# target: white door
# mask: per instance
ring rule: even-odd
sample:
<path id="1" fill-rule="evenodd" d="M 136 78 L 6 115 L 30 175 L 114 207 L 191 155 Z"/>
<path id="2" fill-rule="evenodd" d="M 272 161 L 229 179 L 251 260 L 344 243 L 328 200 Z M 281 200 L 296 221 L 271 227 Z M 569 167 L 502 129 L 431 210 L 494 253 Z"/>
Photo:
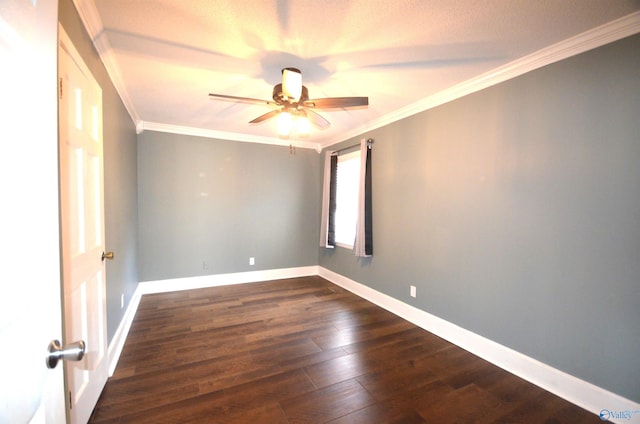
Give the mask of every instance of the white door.
<path id="1" fill-rule="evenodd" d="M 56 61 L 57 57 L 57 1 L 0 0 L 0 194 L 2 201 L 0 215 L 0 423 L 65 423 L 64 387 L 62 367 L 50 370 L 45 367 L 45 351 L 51 339 L 61 339 L 60 268 L 58 194 Z"/>
<path id="2" fill-rule="evenodd" d="M 106 318 L 106 301 L 104 247 L 102 112 L 102 90 L 60 26 L 59 75 L 60 183 L 62 258 L 64 297 L 64 339 L 67 344 L 81 339 L 87 344 L 84 358 L 79 362 L 65 361 L 65 375 L 68 389 L 69 415 L 72 423 L 86 423 L 108 378 Z"/>

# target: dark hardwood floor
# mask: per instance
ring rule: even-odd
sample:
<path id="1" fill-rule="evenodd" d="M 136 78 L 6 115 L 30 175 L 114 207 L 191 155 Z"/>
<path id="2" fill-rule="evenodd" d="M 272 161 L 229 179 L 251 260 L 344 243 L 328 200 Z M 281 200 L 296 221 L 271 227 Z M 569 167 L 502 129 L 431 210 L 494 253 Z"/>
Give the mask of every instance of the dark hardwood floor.
<path id="1" fill-rule="evenodd" d="M 114 375 L 107 383 L 92 417 L 92 423 L 350 423 L 578 423 L 601 422 L 598 417 L 517 377 L 319 277 L 291 279 L 143 296 Z"/>

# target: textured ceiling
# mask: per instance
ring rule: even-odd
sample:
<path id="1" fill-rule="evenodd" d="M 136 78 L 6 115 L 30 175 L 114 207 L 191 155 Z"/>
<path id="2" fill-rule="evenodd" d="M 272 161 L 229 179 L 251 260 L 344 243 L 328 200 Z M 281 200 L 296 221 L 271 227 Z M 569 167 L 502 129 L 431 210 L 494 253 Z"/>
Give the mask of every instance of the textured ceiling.
<path id="1" fill-rule="evenodd" d="M 232 139 L 289 144 L 288 140 L 278 139 L 274 119 L 258 125 L 247 124 L 252 119 L 270 110 L 265 106 L 235 103 L 209 99 L 210 92 L 270 100 L 273 85 L 280 83 L 282 67 L 299 67 L 310 97 L 369 96 L 369 108 L 356 110 L 318 111 L 332 123 L 327 131 L 314 130 L 307 138 L 294 141 L 307 146 L 328 145 L 388 120 L 401 110 L 462 83 L 518 60 L 539 50 L 640 10 L 640 0 L 358 0 L 290 1 L 258 0 L 74 0 L 129 111 L 141 130 L 146 128 L 219 135 Z"/>

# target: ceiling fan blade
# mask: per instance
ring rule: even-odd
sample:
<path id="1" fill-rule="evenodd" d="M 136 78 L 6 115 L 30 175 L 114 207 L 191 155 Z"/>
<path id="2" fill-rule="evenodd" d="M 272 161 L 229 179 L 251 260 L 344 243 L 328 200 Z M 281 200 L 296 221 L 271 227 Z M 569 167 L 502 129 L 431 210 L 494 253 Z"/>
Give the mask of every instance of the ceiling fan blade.
<path id="1" fill-rule="evenodd" d="M 243 97 L 227 95 L 211 93 L 208 94 L 211 98 L 224 100 L 240 102 L 244 103 L 257 104 L 273 106 L 278 106 L 275 102 L 268 100 L 264 100 L 252 98 Z"/>
<path id="2" fill-rule="evenodd" d="M 320 115 L 312 110 L 308 109 L 305 109 L 304 111 L 307 117 L 311 123 L 312 124 L 322 130 L 326 129 L 330 127 L 330 122 Z"/>
<path id="3" fill-rule="evenodd" d="M 368 106 L 368 97 L 337 97 L 333 98 L 329 98 L 311 99 L 304 102 L 305 107 L 320 109 L 338 109 L 358 107 Z"/>
<path id="4" fill-rule="evenodd" d="M 274 110 L 261 115 L 249 122 L 251 124 L 255 124 L 264 122 L 264 121 L 276 116 L 280 113 L 280 110 Z"/>

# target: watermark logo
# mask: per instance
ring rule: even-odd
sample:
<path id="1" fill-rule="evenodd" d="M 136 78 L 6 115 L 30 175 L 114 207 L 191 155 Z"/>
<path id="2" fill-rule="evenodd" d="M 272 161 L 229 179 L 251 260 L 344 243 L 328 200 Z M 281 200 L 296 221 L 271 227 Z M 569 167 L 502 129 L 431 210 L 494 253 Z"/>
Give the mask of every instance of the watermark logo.
<path id="1" fill-rule="evenodd" d="M 640 414 L 640 410 L 624 410 L 614 411 L 606 409 L 602 409 L 599 414 L 599 416 L 602 421 L 606 421 L 612 419 L 618 419 L 631 420 L 632 417 L 637 414 Z"/>

